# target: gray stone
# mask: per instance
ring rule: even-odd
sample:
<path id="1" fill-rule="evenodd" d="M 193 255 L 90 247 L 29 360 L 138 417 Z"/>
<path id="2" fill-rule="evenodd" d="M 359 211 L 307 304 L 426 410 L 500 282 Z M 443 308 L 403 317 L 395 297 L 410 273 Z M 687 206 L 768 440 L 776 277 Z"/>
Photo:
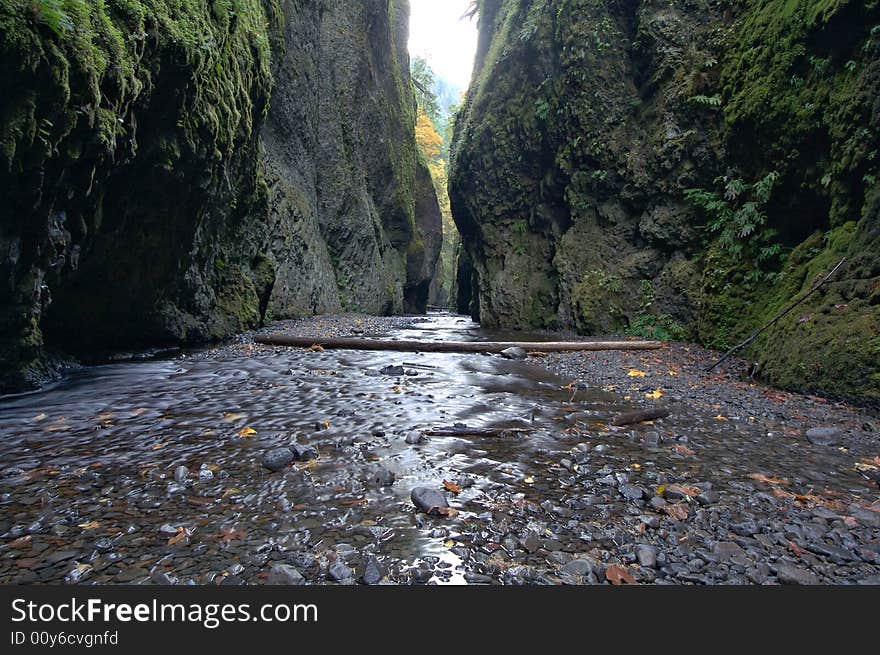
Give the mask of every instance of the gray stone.
<path id="1" fill-rule="evenodd" d="M 715 491 L 710 489 L 705 489 L 696 497 L 696 501 L 703 506 L 707 506 L 712 504 L 717 503 L 720 498 L 719 493 Z"/>
<path id="2" fill-rule="evenodd" d="M 517 347 L 510 347 L 500 352 L 501 356 L 507 359 L 514 360 L 522 360 L 527 358 L 528 354 L 523 348 Z"/>
<path id="3" fill-rule="evenodd" d="M 380 464 L 370 471 L 369 481 L 373 487 L 385 487 L 392 486 L 396 479 L 395 473 L 388 468 L 384 464 Z"/>
<path id="4" fill-rule="evenodd" d="M 850 505 L 847 512 L 860 523 L 868 527 L 876 529 L 880 529 L 880 512 L 876 512 L 857 505 Z"/>
<path id="5" fill-rule="evenodd" d="M 843 435 L 843 430 L 835 427 L 818 427 L 806 430 L 806 437 L 809 442 L 815 445 L 824 446 L 834 446 L 839 443 Z"/>
<path id="6" fill-rule="evenodd" d="M 390 365 L 381 369 L 381 374 L 388 376 L 405 376 L 405 370 L 403 366 L 395 365 Z"/>
<path id="7" fill-rule="evenodd" d="M 621 484 L 618 490 L 622 495 L 631 500 L 640 500 L 645 496 L 645 492 L 640 486 L 629 484 Z"/>
<path id="8" fill-rule="evenodd" d="M 713 550 L 713 553 L 721 563 L 725 562 L 735 557 L 744 557 L 745 553 L 739 545 L 733 542 L 717 542 Z"/>
<path id="9" fill-rule="evenodd" d="M 282 470 L 291 464 L 295 459 L 294 453 L 288 448 L 278 448 L 272 450 L 265 454 L 262 460 L 262 465 L 266 468 L 274 472 Z"/>
<path id="10" fill-rule="evenodd" d="M 635 554 L 641 566 L 649 568 L 655 568 L 657 564 L 657 550 L 654 546 L 643 544 L 635 547 Z"/>
<path id="11" fill-rule="evenodd" d="M 407 434 L 405 441 L 407 444 L 414 445 L 420 444 L 426 441 L 425 435 L 418 431 L 412 431 Z"/>
<path id="12" fill-rule="evenodd" d="M 280 563 L 275 563 L 272 567 L 270 571 L 267 583 L 271 585 L 303 585 L 306 581 L 298 569 L 291 565 Z"/>
<path id="13" fill-rule="evenodd" d="M 416 487 L 411 492 L 411 501 L 421 512 L 430 513 L 436 508 L 448 508 L 448 503 L 446 497 L 443 493 L 436 489 L 427 487 Z"/>
<path id="14" fill-rule="evenodd" d="M 181 465 L 176 468 L 174 474 L 174 480 L 179 483 L 184 483 L 187 479 L 189 475 L 189 469 L 185 466 Z"/>
<path id="15" fill-rule="evenodd" d="M 807 570 L 788 563 L 776 563 L 775 568 L 776 575 L 781 584 L 804 585 L 818 585 L 820 582 L 818 576 Z"/>
<path id="16" fill-rule="evenodd" d="M 329 566 L 328 570 L 328 574 L 331 579 L 336 582 L 342 582 L 352 580 L 354 576 L 352 569 L 342 562 L 338 560 Z"/>
<path id="17" fill-rule="evenodd" d="M 364 571 L 361 579 L 364 584 L 371 585 L 375 585 L 380 583 L 385 574 L 383 568 L 375 556 L 369 555 L 364 558 Z"/>

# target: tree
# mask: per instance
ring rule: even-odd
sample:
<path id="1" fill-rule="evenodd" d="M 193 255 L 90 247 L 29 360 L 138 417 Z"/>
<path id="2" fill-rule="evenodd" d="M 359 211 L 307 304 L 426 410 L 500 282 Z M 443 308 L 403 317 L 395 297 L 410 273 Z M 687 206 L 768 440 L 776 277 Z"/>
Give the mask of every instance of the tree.
<path id="1" fill-rule="evenodd" d="M 434 87 L 436 83 L 436 75 L 426 60 L 421 57 L 416 57 L 412 59 L 411 68 L 411 74 L 414 84 L 418 106 L 423 109 L 433 123 L 438 124 L 442 121 L 441 110 L 437 98 L 434 92 Z"/>

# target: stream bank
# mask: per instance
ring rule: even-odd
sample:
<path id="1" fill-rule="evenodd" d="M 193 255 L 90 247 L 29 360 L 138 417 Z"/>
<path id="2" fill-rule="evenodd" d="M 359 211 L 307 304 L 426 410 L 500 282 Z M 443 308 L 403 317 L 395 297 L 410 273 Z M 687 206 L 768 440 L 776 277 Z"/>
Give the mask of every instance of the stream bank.
<path id="1" fill-rule="evenodd" d="M 577 353 L 517 360 L 481 355 L 323 351 L 259 346 L 249 333 L 222 347 L 77 369 L 51 390 L 0 401 L 3 469 L 0 473 L 0 581 L 7 583 L 332 584 L 576 584 L 628 582 L 667 584 L 876 583 L 880 580 L 877 415 L 871 411 L 763 388 L 740 378 L 741 362 L 730 362 L 714 376 L 696 372 L 712 353 L 680 344 L 650 353 Z M 268 330 L 301 335 L 473 340 L 505 338 L 460 316 L 433 314 L 426 317 L 380 318 L 344 314 L 273 324 Z M 653 424 L 609 428 L 610 419 L 626 410 L 658 404 L 669 407 L 672 415 Z M 409 494 L 419 486 L 443 493 L 454 515 L 435 517 L 416 511 Z M 457 425 L 510 431 L 486 436 L 423 437 L 423 431 Z M 272 457 L 285 449 L 305 460 L 277 463 Z"/>

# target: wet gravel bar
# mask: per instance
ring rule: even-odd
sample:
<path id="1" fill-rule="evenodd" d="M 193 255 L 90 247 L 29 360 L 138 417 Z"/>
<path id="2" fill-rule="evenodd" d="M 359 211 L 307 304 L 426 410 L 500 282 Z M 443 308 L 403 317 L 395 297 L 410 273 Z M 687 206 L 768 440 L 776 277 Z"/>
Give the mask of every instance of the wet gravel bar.
<path id="1" fill-rule="evenodd" d="M 57 386 L 37 394 L 0 399 L 0 583 L 165 584 L 745 584 L 880 584 L 880 450 L 877 412 L 819 398 L 773 390 L 749 379 L 747 362 L 732 360 L 711 374 L 701 372 L 718 354 L 678 343 L 659 351 L 567 353 L 531 356 L 329 351 L 260 346 L 247 334 L 223 346 L 75 369 Z M 350 314 L 277 323 L 265 329 L 303 336 L 364 336 L 405 339 L 489 340 L 504 337 L 457 316 L 375 318 Z M 626 411 L 666 407 L 669 417 L 619 428 L 611 422 Z"/>

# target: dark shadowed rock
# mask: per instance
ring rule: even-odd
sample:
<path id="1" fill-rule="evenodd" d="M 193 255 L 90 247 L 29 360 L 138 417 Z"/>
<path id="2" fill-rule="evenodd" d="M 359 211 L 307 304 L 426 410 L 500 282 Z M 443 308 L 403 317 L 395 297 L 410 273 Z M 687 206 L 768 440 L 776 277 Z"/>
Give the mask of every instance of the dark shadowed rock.
<path id="1" fill-rule="evenodd" d="M 296 461 L 304 462 L 309 461 L 316 460 L 319 454 L 315 447 L 307 445 L 294 444 L 289 447 Z"/>
<path id="2" fill-rule="evenodd" d="M 801 585 L 818 585 L 820 582 L 818 576 L 807 570 L 788 563 L 776 563 L 775 568 L 777 577 L 782 584 Z"/>
<path id="3" fill-rule="evenodd" d="M 300 571 L 293 566 L 281 563 L 277 563 L 272 566 L 266 583 L 273 585 L 302 585 L 306 582 Z"/>
<path id="4" fill-rule="evenodd" d="M 415 487 L 411 493 L 411 500 L 416 507 L 421 511 L 427 513 L 431 513 L 434 508 L 445 508 L 449 506 L 445 495 L 437 489 L 426 487 Z"/>
<path id="5" fill-rule="evenodd" d="M 295 456 L 291 449 L 287 448 L 279 448 L 270 451 L 264 455 L 261 462 L 264 467 L 274 472 L 280 471 L 287 467 L 295 460 Z"/>

